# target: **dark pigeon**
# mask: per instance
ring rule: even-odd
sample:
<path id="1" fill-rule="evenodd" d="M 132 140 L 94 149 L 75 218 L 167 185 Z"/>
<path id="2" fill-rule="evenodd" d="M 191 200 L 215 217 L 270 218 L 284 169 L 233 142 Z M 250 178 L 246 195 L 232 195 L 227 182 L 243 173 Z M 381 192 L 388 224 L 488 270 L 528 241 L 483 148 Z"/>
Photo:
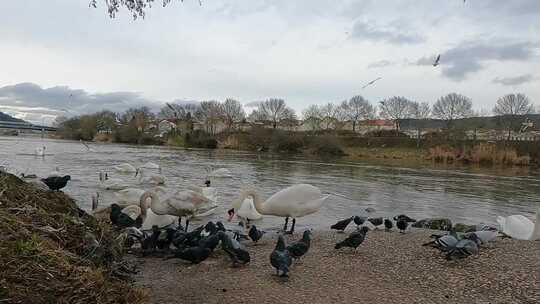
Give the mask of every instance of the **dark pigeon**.
<path id="1" fill-rule="evenodd" d="M 393 227 L 393 222 L 389 219 L 384 219 L 384 224 L 386 231 L 390 231 Z"/>
<path id="2" fill-rule="evenodd" d="M 222 248 L 229 256 L 233 262 L 233 266 L 245 265 L 250 262 L 250 257 L 249 253 L 245 247 L 245 246 L 235 239 L 230 237 L 227 233 L 220 232 L 217 233 L 221 238 L 221 244 Z"/>
<path id="3" fill-rule="evenodd" d="M 256 243 L 262 238 L 265 233 L 266 232 L 257 229 L 255 225 L 254 226 L 253 224 L 248 233 L 248 235 L 252 241 Z"/>
<path id="4" fill-rule="evenodd" d="M 378 226 L 382 225 L 383 223 L 384 222 L 382 217 L 377 217 L 379 218 L 368 218 L 367 221 L 368 221 L 372 224 L 377 227 Z"/>
<path id="5" fill-rule="evenodd" d="M 458 243 L 458 239 L 454 236 L 449 234 L 447 235 L 439 236 L 434 240 L 430 242 L 423 244 L 423 246 L 430 246 L 438 249 L 444 252 L 448 252 L 454 249 L 457 243 Z"/>
<path id="6" fill-rule="evenodd" d="M 342 220 L 339 221 L 330 227 L 332 229 L 337 230 L 343 232 L 349 224 L 350 224 L 354 217 L 352 217 Z"/>
<path id="7" fill-rule="evenodd" d="M 216 226 L 218 230 L 218 231 L 222 231 L 225 232 L 226 230 L 226 229 L 222 222 L 221 221 L 217 221 L 219 222 L 216 222 Z"/>
<path id="8" fill-rule="evenodd" d="M 290 244 L 286 247 L 293 259 L 298 259 L 307 253 L 310 247 L 311 235 L 311 231 L 307 230 L 303 232 L 303 238 L 296 242 Z"/>
<path id="9" fill-rule="evenodd" d="M 143 256 L 145 256 L 150 253 L 152 253 L 156 250 L 157 244 L 158 239 L 161 233 L 161 230 L 157 227 L 159 226 L 154 225 L 153 227 L 152 225 L 152 234 L 142 239 L 141 244 L 142 252 Z"/>
<path id="10" fill-rule="evenodd" d="M 463 239 L 457 242 L 454 248 L 449 251 L 446 256 L 446 260 L 451 260 L 465 258 L 469 256 L 478 254 L 479 250 L 478 244 L 480 240 L 476 238 L 471 239 Z"/>
<path id="11" fill-rule="evenodd" d="M 282 235 L 279 235 L 275 248 L 272 252 L 270 256 L 270 260 L 271 264 L 276 270 L 278 276 L 283 277 L 288 277 L 289 269 L 292 263 L 292 258 L 289 252 L 286 248 L 284 239 Z"/>
<path id="12" fill-rule="evenodd" d="M 221 237 L 218 233 L 211 235 L 201 239 L 199 242 L 199 246 L 202 247 L 210 249 L 212 251 L 214 251 L 217 246 L 218 246 L 220 241 L 221 241 Z"/>
<path id="13" fill-rule="evenodd" d="M 399 215 L 398 215 L 393 218 L 396 221 L 400 221 L 398 220 L 402 219 L 409 223 L 412 222 L 416 222 L 416 220 L 407 216 L 408 215 L 401 214 Z"/>
<path id="14" fill-rule="evenodd" d="M 340 242 L 335 245 L 335 249 L 339 249 L 343 247 L 350 247 L 356 249 L 365 239 L 366 235 L 369 230 L 370 229 L 364 226 L 361 229 L 354 232 L 349 235 L 346 239 L 341 242 Z"/>
<path id="15" fill-rule="evenodd" d="M 403 233 L 404 233 L 408 226 L 408 223 L 406 219 L 402 218 L 398 218 L 397 223 L 396 221 L 396 226 L 402 234 Z"/>
<path id="16" fill-rule="evenodd" d="M 70 175 L 68 175 L 61 177 L 57 176 L 53 176 L 42 179 L 41 180 L 50 190 L 54 191 L 58 191 L 66 186 L 68 181 L 71 179 Z"/>
<path id="17" fill-rule="evenodd" d="M 210 256 L 211 250 L 208 248 L 196 246 L 192 247 L 189 247 L 185 249 L 179 250 L 175 253 L 175 257 L 184 260 L 186 260 L 194 264 L 198 264 L 205 260 Z"/>
<path id="18" fill-rule="evenodd" d="M 367 219 L 366 217 L 354 216 L 353 220 L 356 225 L 359 226 L 363 225 Z"/>
<path id="19" fill-rule="evenodd" d="M 165 233 L 160 234 L 160 235 L 157 241 L 157 248 L 163 250 L 169 250 L 174 236 L 176 232 L 176 230 L 172 228 L 167 228 L 166 230 L 165 228 Z"/>

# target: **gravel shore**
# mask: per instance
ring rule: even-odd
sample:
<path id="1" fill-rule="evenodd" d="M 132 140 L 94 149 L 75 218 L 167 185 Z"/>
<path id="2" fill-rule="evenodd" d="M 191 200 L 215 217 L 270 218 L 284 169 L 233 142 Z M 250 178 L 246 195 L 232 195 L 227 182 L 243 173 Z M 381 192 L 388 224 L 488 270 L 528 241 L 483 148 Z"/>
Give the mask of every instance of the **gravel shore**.
<path id="1" fill-rule="evenodd" d="M 230 259 L 220 250 L 216 250 L 210 258 L 198 265 L 191 265 L 176 259 L 165 260 L 161 258 L 137 258 L 141 271 L 135 278 L 138 285 L 150 289 L 150 299 L 154 303 L 357 303 L 372 301 L 389 303 L 540 303 L 540 241 L 518 241 L 510 239 L 500 239 L 480 249 L 480 255 L 457 261 L 446 261 L 437 249 L 421 246 L 433 231 L 414 230 L 404 235 L 397 232 L 371 231 L 364 242 L 355 253 L 348 248 L 334 250 L 334 244 L 348 235 L 331 232 L 314 232 L 311 249 L 302 261 L 293 265 L 289 278 L 285 281 L 277 277 L 269 262 L 269 254 L 273 250 L 277 237 L 275 233 L 268 233 L 259 245 L 247 245 L 252 258 L 248 266 L 232 269 Z M 293 236 L 287 236 L 288 241 L 301 238 L 300 231 Z"/>

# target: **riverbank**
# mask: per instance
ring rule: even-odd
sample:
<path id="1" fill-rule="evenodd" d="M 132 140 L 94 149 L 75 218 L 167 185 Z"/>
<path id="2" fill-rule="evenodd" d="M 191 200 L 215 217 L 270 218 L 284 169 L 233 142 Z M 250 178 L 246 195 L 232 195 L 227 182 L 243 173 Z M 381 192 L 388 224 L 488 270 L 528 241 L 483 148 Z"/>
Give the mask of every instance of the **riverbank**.
<path id="1" fill-rule="evenodd" d="M 146 290 L 132 287 L 130 276 L 134 273 L 133 265 L 126 262 L 123 258 L 123 249 L 116 240 L 118 234 L 107 224 L 100 223 L 78 207 L 73 199 L 61 192 L 43 191 L 10 174 L 0 173 L 0 253 L 0 264 L 2 268 L 0 275 L 0 303 L 144 303 L 146 296 Z"/>
<path id="2" fill-rule="evenodd" d="M 252 263 L 242 268 L 231 268 L 231 262 L 221 250 L 214 252 L 210 258 L 198 265 L 190 265 L 176 259 L 166 260 L 159 258 L 135 258 L 141 269 L 135 279 L 138 286 L 149 288 L 150 303 L 371 303 L 540 303 L 540 297 L 540 249 L 540 242 L 520 241 L 509 239 L 500 239 L 480 249 L 480 255 L 457 261 L 447 261 L 435 249 L 421 246 L 433 231 L 414 230 L 404 235 L 396 232 L 370 231 L 366 240 L 355 253 L 347 248 L 338 251 L 333 248 L 336 242 L 347 235 L 330 232 L 315 232 L 310 250 L 301 262 L 294 264 L 288 280 L 284 281 L 276 277 L 269 261 L 269 255 L 275 245 L 276 233 L 267 234 L 258 246 L 248 245 Z M 298 239 L 301 235 L 294 235 L 293 239 Z"/>

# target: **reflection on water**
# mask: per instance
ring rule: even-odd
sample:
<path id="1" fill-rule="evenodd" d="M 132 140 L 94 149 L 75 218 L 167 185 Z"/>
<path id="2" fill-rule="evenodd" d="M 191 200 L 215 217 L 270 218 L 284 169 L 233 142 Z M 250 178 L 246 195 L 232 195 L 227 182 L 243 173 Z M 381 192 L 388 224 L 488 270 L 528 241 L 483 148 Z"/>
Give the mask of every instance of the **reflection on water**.
<path id="1" fill-rule="evenodd" d="M 90 209 L 90 196 L 98 190 L 98 171 L 109 170 L 111 176 L 125 179 L 137 187 L 134 177 L 118 175 L 110 171 L 112 166 L 124 162 L 139 165 L 149 161 L 160 164 L 167 179 L 166 187 L 180 189 L 191 184 L 203 185 L 208 165 L 227 168 L 234 174 L 233 178 L 213 180 L 213 186 L 219 189 L 221 208 L 213 217 L 223 219 L 231 201 L 238 196 L 240 189 L 248 185 L 255 187 L 266 197 L 286 186 L 296 183 L 309 183 L 319 187 L 324 191 L 342 194 L 353 200 L 332 196 L 318 213 L 299 220 L 298 227 L 306 226 L 322 228 L 327 227 L 338 218 L 361 213 L 368 206 L 377 209 L 376 215 L 389 216 L 404 213 L 417 218 L 443 216 L 457 222 L 472 223 L 483 222 L 494 223 L 496 215 L 531 214 L 540 204 L 540 171 L 528 168 L 492 169 L 468 167 L 447 169 L 434 167 L 410 168 L 362 163 L 336 162 L 325 162 L 297 157 L 289 157 L 233 151 L 189 150 L 160 147 L 105 144 L 92 144 L 93 152 L 88 152 L 86 147 L 77 142 L 46 140 L 34 138 L 0 137 L 0 163 L 23 172 L 45 176 L 56 167 L 73 177 L 65 191 L 76 199 L 83 208 Z M 274 227 L 283 222 L 280 218 L 266 217 L 260 225 L 264 227 Z M 50 155 L 43 158 L 30 155 L 36 148 L 45 145 Z M 112 201 L 113 193 L 100 191 L 106 205 Z"/>

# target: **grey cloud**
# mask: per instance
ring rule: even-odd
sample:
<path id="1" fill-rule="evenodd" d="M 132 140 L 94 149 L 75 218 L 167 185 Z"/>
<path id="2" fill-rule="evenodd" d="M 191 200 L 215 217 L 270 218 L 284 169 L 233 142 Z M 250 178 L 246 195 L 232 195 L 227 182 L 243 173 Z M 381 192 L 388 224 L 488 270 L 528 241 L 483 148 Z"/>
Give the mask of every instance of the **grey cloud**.
<path id="1" fill-rule="evenodd" d="M 368 67 L 369 68 L 381 68 L 393 65 L 394 63 L 390 61 L 386 60 L 379 60 L 381 61 L 376 61 L 369 64 Z"/>
<path id="2" fill-rule="evenodd" d="M 491 82 L 507 86 L 510 86 L 519 85 L 533 81 L 534 79 L 533 75 L 529 74 L 524 74 L 526 75 L 515 76 L 517 77 L 511 77 L 500 78 L 498 77 L 496 78 Z"/>
<path id="3" fill-rule="evenodd" d="M 62 111 L 66 110 L 70 113 L 77 114 L 81 114 L 94 112 L 105 109 L 117 112 L 123 111 L 130 107 L 147 106 L 154 110 L 158 109 L 160 105 L 158 102 L 149 100 L 142 97 L 139 93 L 131 92 L 89 93 L 84 90 L 78 89 L 72 89 L 67 86 L 57 86 L 49 88 L 43 88 L 36 84 L 32 83 L 22 83 L 14 85 L 0 87 L 0 98 L 2 98 L 2 105 L 7 106 L 34 108 L 45 108 L 40 112 L 45 114 L 45 111 Z M 25 112 L 35 112 L 40 110 L 27 109 Z"/>
<path id="4" fill-rule="evenodd" d="M 403 31 L 395 27 L 390 26 L 390 27 L 387 26 L 383 27 L 365 22 L 366 21 L 357 20 L 353 26 L 351 37 L 355 39 L 363 39 L 373 41 L 383 41 L 388 42 L 394 44 L 414 44 L 423 42 L 425 39 L 417 34 Z"/>
<path id="5" fill-rule="evenodd" d="M 440 67 L 444 76 L 457 81 L 465 79 L 467 76 L 484 68 L 487 61 L 502 61 L 519 60 L 521 61 L 531 59 L 535 54 L 535 50 L 537 44 L 529 42 L 524 42 L 504 43 L 500 41 L 478 41 L 476 42 L 466 42 L 441 54 Z M 433 57 L 423 57 L 417 60 L 416 65 L 428 65 L 433 63 Z"/>

